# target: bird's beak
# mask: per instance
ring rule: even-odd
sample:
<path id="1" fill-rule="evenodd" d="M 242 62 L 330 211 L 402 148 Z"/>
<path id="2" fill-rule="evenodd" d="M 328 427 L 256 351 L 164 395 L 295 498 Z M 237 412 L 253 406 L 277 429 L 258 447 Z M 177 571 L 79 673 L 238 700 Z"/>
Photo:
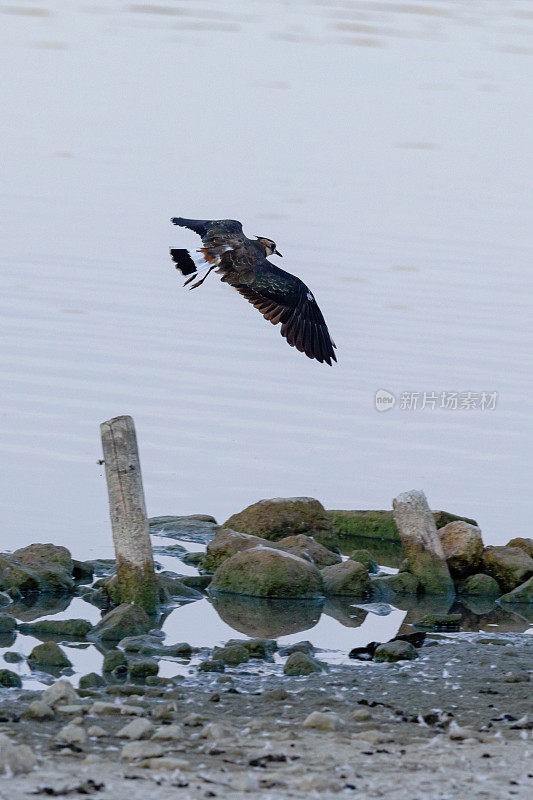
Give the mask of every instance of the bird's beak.
<path id="1" fill-rule="evenodd" d="M 274 254 L 279 255 L 277 256 L 283 257 L 281 253 L 276 249 L 274 252 Z"/>

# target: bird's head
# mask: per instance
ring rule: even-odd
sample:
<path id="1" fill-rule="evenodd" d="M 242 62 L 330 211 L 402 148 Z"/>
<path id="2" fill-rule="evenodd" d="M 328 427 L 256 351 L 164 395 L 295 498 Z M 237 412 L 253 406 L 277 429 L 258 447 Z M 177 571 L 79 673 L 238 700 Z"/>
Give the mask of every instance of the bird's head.
<path id="1" fill-rule="evenodd" d="M 266 255 L 268 256 L 272 254 L 275 254 L 282 257 L 282 255 L 276 248 L 276 243 L 272 240 L 268 238 L 264 237 L 256 236 L 257 241 L 259 241 L 264 247 L 266 251 Z"/>

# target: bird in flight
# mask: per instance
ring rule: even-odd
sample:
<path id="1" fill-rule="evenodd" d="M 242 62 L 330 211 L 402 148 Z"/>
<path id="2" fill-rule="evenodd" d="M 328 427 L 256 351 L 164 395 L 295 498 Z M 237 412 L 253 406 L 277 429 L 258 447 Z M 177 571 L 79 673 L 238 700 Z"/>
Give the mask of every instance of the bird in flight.
<path id="1" fill-rule="evenodd" d="M 177 269 L 186 277 L 185 286 L 196 278 L 201 271 L 207 270 L 205 275 L 190 286 L 191 290 L 200 286 L 213 269 L 220 274 L 222 281 L 231 285 L 254 306 L 273 324 L 281 323 L 281 334 L 289 344 L 312 359 L 332 365 L 332 361 L 337 361 L 334 350 L 336 346 L 331 337 L 320 309 L 311 291 L 299 278 L 279 268 L 266 258 L 273 254 L 281 256 L 272 240 L 265 237 L 256 237 L 255 241 L 244 236 L 241 222 L 234 220 L 195 220 L 176 217 L 171 220 L 173 224 L 190 229 L 201 237 L 203 246 L 195 252 L 184 249 L 171 248 L 170 253 Z"/>

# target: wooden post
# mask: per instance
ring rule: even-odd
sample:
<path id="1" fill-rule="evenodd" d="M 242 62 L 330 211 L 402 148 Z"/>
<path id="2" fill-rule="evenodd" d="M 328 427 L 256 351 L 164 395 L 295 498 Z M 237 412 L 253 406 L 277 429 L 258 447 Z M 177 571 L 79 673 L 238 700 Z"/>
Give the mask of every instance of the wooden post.
<path id="1" fill-rule="evenodd" d="M 454 587 L 437 530 L 434 517 L 423 491 L 413 490 L 401 494 L 393 500 L 393 513 L 395 522 L 409 562 L 409 570 L 419 578 L 425 592 L 429 594 L 454 594 Z"/>
<path id="2" fill-rule="evenodd" d="M 130 416 L 120 416 L 102 423 L 100 427 L 108 492 L 110 513 L 117 568 L 117 584 L 115 600 L 120 603 L 135 603 L 149 612 L 156 611 L 158 594 L 144 495 L 139 457 L 134 422 Z"/>

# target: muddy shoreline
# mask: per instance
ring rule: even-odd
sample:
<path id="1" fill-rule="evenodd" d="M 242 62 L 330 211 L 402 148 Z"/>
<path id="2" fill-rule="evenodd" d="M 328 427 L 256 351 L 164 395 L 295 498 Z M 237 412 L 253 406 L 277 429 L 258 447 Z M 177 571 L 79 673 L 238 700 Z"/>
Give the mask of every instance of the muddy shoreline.
<path id="1" fill-rule="evenodd" d="M 430 635 L 415 661 L 386 664 L 354 662 L 348 666 L 330 666 L 328 672 L 299 678 L 286 677 L 279 667 L 252 660 L 222 675 L 202 674 L 191 668 L 190 675 L 152 686 L 120 683 L 85 693 L 73 702 L 58 703 L 52 719 L 27 719 L 25 709 L 42 693 L 4 689 L 0 696 L 1 731 L 16 745 L 30 745 L 38 763 L 28 774 L 5 778 L 0 786 L 0 797 L 19 800 L 30 795 L 75 796 L 84 793 L 107 800 L 172 797 L 189 798 L 254 796 L 264 798 L 332 797 L 338 794 L 363 798 L 384 796 L 395 799 L 468 797 L 481 798 L 526 797 L 533 787 L 533 771 L 527 761 L 531 748 L 531 668 L 533 661 L 533 641 L 526 634 L 482 634 Z M 124 757 L 129 746 L 126 734 L 117 735 L 131 720 L 145 720 L 146 730 L 135 744 L 139 758 Z M 311 713 L 318 712 L 318 728 L 303 726 Z M 66 725 L 83 731 L 70 741 Z"/>

